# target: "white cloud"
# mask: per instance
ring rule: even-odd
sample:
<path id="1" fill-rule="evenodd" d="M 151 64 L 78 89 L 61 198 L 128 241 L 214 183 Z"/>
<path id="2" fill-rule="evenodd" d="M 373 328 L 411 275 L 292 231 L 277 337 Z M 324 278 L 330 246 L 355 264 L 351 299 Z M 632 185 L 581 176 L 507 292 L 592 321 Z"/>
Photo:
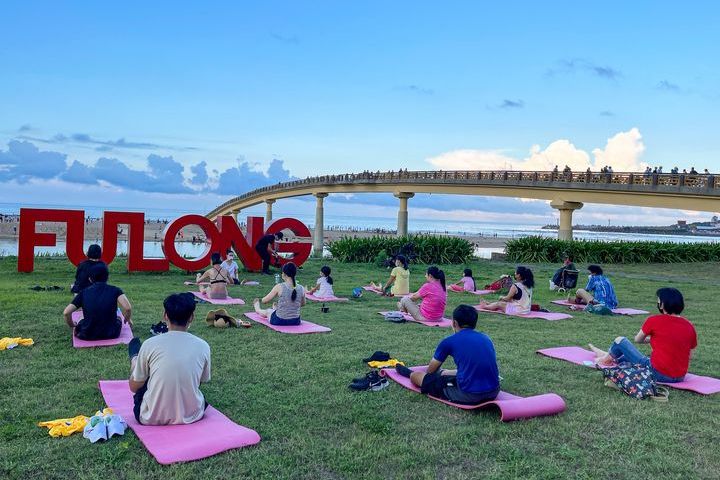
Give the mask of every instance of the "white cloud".
<path id="1" fill-rule="evenodd" d="M 608 139 L 604 148 L 596 148 L 592 150 L 592 159 L 589 153 L 576 147 L 570 140 L 560 139 L 552 142 L 544 150 L 538 145 L 533 145 L 527 157 L 520 159 L 505 155 L 496 150 L 482 150 L 464 149 L 447 152 L 426 160 L 439 169 L 448 170 L 510 170 L 543 171 L 552 170 L 556 165 L 562 170 L 566 164 L 575 171 L 583 171 L 590 167 L 594 172 L 609 164 L 616 171 L 643 171 L 647 164 L 639 160 L 645 149 L 640 132 L 636 127 L 625 132 L 621 132 Z"/>

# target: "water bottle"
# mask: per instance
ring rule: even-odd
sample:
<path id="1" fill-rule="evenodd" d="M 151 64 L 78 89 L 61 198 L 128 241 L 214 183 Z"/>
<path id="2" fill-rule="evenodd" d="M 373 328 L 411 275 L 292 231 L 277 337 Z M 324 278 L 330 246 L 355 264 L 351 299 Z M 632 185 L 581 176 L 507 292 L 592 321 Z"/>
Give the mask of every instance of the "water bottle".
<path id="1" fill-rule="evenodd" d="M 281 279 L 280 275 L 276 273 L 275 276 L 275 284 L 279 284 L 281 283 Z"/>

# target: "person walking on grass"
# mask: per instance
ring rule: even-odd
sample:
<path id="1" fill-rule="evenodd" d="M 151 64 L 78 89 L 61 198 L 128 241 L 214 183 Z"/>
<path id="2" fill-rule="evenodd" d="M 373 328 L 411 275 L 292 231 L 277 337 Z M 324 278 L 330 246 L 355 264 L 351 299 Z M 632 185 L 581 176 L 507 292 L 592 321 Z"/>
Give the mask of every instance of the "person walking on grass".
<path id="1" fill-rule="evenodd" d="M 606 352 L 589 343 L 589 347 L 596 354 L 596 363 L 602 366 L 607 366 L 617 362 L 624 362 L 643 365 L 652 371 L 657 381 L 668 383 L 675 383 L 683 381 L 688 371 L 692 352 L 697 346 L 697 335 L 693 324 L 687 319 L 680 315 L 684 309 L 684 299 L 680 291 L 674 288 L 662 288 L 656 291 L 659 314 L 648 317 L 634 338 L 634 342 L 638 344 L 650 343 L 652 351 L 649 357 L 644 355 L 625 337 L 617 337 Z"/>
<path id="2" fill-rule="evenodd" d="M 455 333 L 439 343 L 426 371 L 414 371 L 400 364 L 395 367 L 398 373 L 410 379 L 414 385 L 420 388 L 422 393 L 438 398 L 461 404 L 474 405 L 495 399 L 500 392 L 499 373 L 494 346 L 487 334 L 475 330 L 478 318 L 477 311 L 470 305 L 459 305 L 453 312 L 452 328 Z M 441 367 L 449 355 L 452 357 L 458 369 L 452 370 L 442 370 Z"/>
<path id="3" fill-rule="evenodd" d="M 447 296 L 444 272 L 436 266 L 432 266 L 427 269 L 426 276 L 426 281 L 417 292 L 402 298 L 398 304 L 398 310 L 410 314 L 417 322 L 434 322 L 442 320 L 447 300 Z M 414 302 L 418 300 L 422 300 L 419 306 Z"/>
<path id="4" fill-rule="evenodd" d="M 127 297 L 120 288 L 107 283 L 109 276 L 108 266 L 103 262 L 96 262 L 89 271 L 90 286 L 80 291 L 63 311 L 63 315 L 66 323 L 70 328 L 74 328 L 74 335 L 78 338 L 84 340 L 101 340 L 119 338 L 122 327 L 122 321 L 118 316 L 118 307 L 123 315 L 125 323 L 132 327 L 132 307 Z M 83 312 L 83 317 L 76 326 L 72 319 L 72 313 L 81 308 Z"/>
<path id="5" fill-rule="evenodd" d="M 211 352 L 207 342 L 187 332 L 194 319 L 195 301 L 190 292 L 169 295 L 163 302 L 165 322 L 169 323 L 169 331 L 142 342 L 137 337 L 133 338 L 128 346 L 131 368 L 129 387 L 134 394 L 134 415 L 136 420 L 143 425 L 193 424 L 202 418 L 208 404 L 199 388 L 200 384 L 208 382 L 211 377 Z"/>
<path id="6" fill-rule="evenodd" d="M 270 324 L 283 326 L 300 325 L 301 321 L 300 309 L 306 303 L 304 288 L 296 283 L 297 266 L 292 262 L 288 262 L 282 268 L 282 282 L 275 285 L 271 291 L 262 299 L 262 303 L 270 303 L 273 299 L 278 298 L 277 303 L 273 304 L 272 308 L 266 309 L 261 309 L 261 300 L 256 297 L 253 301 L 253 305 L 256 313 L 266 318 L 269 318 Z"/>

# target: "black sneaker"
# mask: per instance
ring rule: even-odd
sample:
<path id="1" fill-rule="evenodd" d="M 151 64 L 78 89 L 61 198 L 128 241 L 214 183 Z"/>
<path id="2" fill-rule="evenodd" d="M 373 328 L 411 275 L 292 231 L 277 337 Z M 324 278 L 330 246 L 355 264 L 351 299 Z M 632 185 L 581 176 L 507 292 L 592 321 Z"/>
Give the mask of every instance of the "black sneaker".
<path id="1" fill-rule="evenodd" d="M 373 361 L 387 361 L 391 358 L 388 352 L 378 351 L 376 351 L 369 357 L 362 360 L 365 364 L 366 363 Z"/>
<path id="2" fill-rule="evenodd" d="M 376 379 L 370 381 L 369 388 L 370 391 L 380 391 L 389 386 L 389 382 L 386 377 L 378 375 Z"/>
<path id="3" fill-rule="evenodd" d="M 128 346 L 128 354 L 130 359 L 131 359 L 135 356 L 137 356 L 140 350 L 141 344 L 141 340 L 137 337 L 133 337 L 129 343 Z"/>
<path id="4" fill-rule="evenodd" d="M 153 336 L 159 335 L 168 332 L 168 328 L 166 323 L 162 321 L 155 324 L 150 327 L 150 331 Z"/>

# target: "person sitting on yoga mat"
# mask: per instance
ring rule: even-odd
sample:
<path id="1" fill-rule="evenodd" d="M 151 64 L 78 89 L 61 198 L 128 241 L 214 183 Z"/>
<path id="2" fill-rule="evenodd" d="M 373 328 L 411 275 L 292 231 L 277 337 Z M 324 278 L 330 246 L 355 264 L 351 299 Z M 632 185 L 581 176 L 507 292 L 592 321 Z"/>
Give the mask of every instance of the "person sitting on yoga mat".
<path id="1" fill-rule="evenodd" d="M 319 298 L 325 298 L 334 296 L 333 285 L 333 280 L 331 276 L 331 268 L 326 265 L 321 267 L 320 271 L 321 275 L 317 280 L 315 286 L 308 290 L 307 294 L 314 294 Z"/>
<path id="2" fill-rule="evenodd" d="M 102 253 L 100 245 L 93 244 L 88 247 L 87 255 L 87 259 L 83 261 L 77 266 L 74 283 L 71 287 L 71 292 L 77 294 L 90 285 L 89 274 L 92 267 L 102 262 L 101 257 Z"/>
<path id="3" fill-rule="evenodd" d="M 241 283 L 238 277 L 238 265 L 234 259 L 234 253 L 231 249 L 226 252 L 226 261 L 222 262 L 221 267 L 225 269 L 228 273 L 233 284 L 237 285 Z"/>
<path id="4" fill-rule="evenodd" d="M 123 315 L 125 323 L 132 327 L 132 307 L 127 297 L 120 288 L 107 283 L 109 276 L 108 266 L 103 262 L 97 262 L 90 271 L 90 279 L 91 285 L 77 294 L 69 305 L 64 309 L 63 314 L 65 321 L 70 328 L 74 328 L 74 335 L 78 338 L 84 340 L 101 340 L 119 338 L 123 322 L 118 318 L 117 311 L 119 307 Z M 83 319 L 75 326 L 72 319 L 72 313 L 81 307 L 83 311 Z"/>
<path id="5" fill-rule="evenodd" d="M 389 278 L 385 284 L 371 282 L 371 286 L 376 289 L 382 291 L 382 295 L 391 296 L 406 295 L 410 292 L 409 283 L 409 271 L 407 258 L 403 255 L 397 255 L 395 262 L 395 266 L 391 272 Z"/>
<path id="6" fill-rule="evenodd" d="M 131 366 L 129 381 L 130 390 L 134 393 L 134 415 L 136 420 L 143 425 L 189 424 L 198 421 L 203 417 L 207 404 L 199 388 L 200 384 L 208 382 L 211 376 L 211 352 L 207 342 L 188 332 L 189 327 L 194 319 L 195 299 L 189 292 L 169 295 L 164 301 L 164 319 L 169 325 L 169 332 L 152 337 L 142 343 L 138 337 L 133 338 L 128 346 Z"/>
<path id="7" fill-rule="evenodd" d="M 426 276 L 426 281 L 417 292 L 402 298 L 398 305 L 398 309 L 411 315 L 414 320 L 421 322 L 432 322 L 442 320 L 447 300 L 447 296 L 444 272 L 434 265 L 427 269 Z M 414 301 L 421 299 L 423 300 L 419 306 Z"/>
<path id="8" fill-rule="evenodd" d="M 288 262 L 282 268 L 282 282 L 274 286 L 272 290 L 262 299 L 262 303 L 268 303 L 278 296 L 277 304 L 273 304 L 272 308 L 268 309 L 261 309 L 261 300 L 257 298 L 253 300 L 253 305 L 256 312 L 264 317 L 269 318 L 270 324 L 281 326 L 300 325 L 301 321 L 300 314 L 301 307 L 305 305 L 306 301 L 303 287 L 296 284 L 297 267 L 294 263 Z"/>
<path id="9" fill-rule="evenodd" d="M 651 343 L 651 353 L 649 358 L 644 355 L 625 337 L 617 337 L 607 352 L 589 344 L 590 349 L 596 354 L 596 363 L 605 367 L 615 362 L 625 362 L 644 365 L 652 371 L 657 381 L 668 383 L 675 383 L 683 381 L 688 371 L 692 352 L 697 346 L 697 336 L 693 324 L 684 317 L 680 315 L 684 309 L 684 299 L 680 291 L 674 288 L 662 288 L 656 291 L 659 314 L 648 317 L 634 338 L 635 344 Z"/>
<path id="10" fill-rule="evenodd" d="M 573 260 L 572 255 L 568 254 L 565 254 L 563 260 L 563 266 L 556 270 L 550 282 L 550 290 L 554 291 L 564 286 L 561 285 L 563 272 L 567 270 L 574 271 L 576 270 Z"/>
<path id="11" fill-rule="evenodd" d="M 395 367 L 398 373 L 411 379 L 412 383 L 421 389 L 422 393 L 461 404 L 474 405 L 495 399 L 500 391 L 499 373 L 494 346 L 487 334 L 475 331 L 478 318 L 477 311 L 470 305 L 459 305 L 453 312 L 452 327 L 455 333 L 440 342 L 425 372 L 412 370 L 400 364 Z M 448 356 L 452 356 L 457 368 L 456 370 L 444 370 L 440 368 Z"/>
<path id="12" fill-rule="evenodd" d="M 603 271 L 601 267 L 597 265 L 591 265 L 587 268 L 590 273 L 588 277 L 588 281 L 585 289 L 578 289 L 576 292 L 575 303 L 580 304 L 602 304 L 611 309 L 617 308 L 618 302 L 613 286 L 609 280 L 603 275 Z"/>
<path id="13" fill-rule="evenodd" d="M 476 289 L 476 284 L 474 279 L 473 274 L 471 269 L 464 269 L 462 279 L 448 287 L 455 292 L 474 292 Z"/>
<path id="14" fill-rule="evenodd" d="M 221 266 L 222 262 L 220 254 L 216 252 L 211 255 L 212 267 L 202 274 L 198 273 L 196 277 L 196 281 L 200 292 L 212 299 L 224 299 L 228 297 L 227 285 L 233 281 L 228 271 Z M 198 285 L 202 282 L 209 282 L 208 286 Z"/>
<path id="15" fill-rule="evenodd" d="M 481 308 L 487 310 L 501 311 L 511 315 L 516 314 L 523 314 L 531 312 L 532 297 L 534 282 L 534 277 L 532 272 L 528 267 L 518 266 L 515 273 L 515 281 L 509 290 L 508 294 L 500 298 L 499 301 L 491 303 L 483 302 L 479 303 Z"/>
<path id="16" fill-rule="evenodd" d="M 271 256 L 276 259 L 279 257 L 274 247 L 275 240 L 282 240 L 284 235 L 281 231 L 275 234 L 266 234 L 259 240 L 255 246 L 255 250 L 260 256 L 262 260 L 262 273 L 265 274 L 271 275 L 269 268 L 271 261 Z"/>

